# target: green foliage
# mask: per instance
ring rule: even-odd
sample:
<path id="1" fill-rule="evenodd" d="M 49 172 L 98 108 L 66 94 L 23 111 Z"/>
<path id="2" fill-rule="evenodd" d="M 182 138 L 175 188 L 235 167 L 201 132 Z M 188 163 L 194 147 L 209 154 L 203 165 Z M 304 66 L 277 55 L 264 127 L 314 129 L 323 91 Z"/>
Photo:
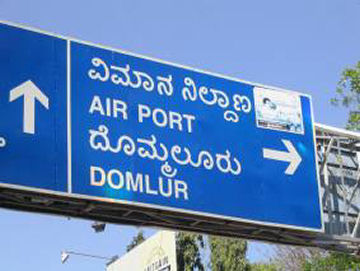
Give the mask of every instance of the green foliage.
<path id="1" fill-rule="evenodd" d="M 280 269 L 274 264 L 268 264 L 263 263 L 259 264 L 251 264 L 250 269 L 252 271 L 277 271 Z"/>
<path id="2" fill-rule="evenodd" d="M 330 271 L 355 271 L 360 270 L 360 259 L 350 255 L 339 253 L 331 253 L 325 257 L 320 257 L 309 259 L 304 263 L 303 270 L 306 271 L 321 271 L 325 270 Z"/>
<path id="3" fill-rule="evenodd" d="M 309 259 L 325 257 L 329 254 L 325 251 L 317 248 L 310 248 L 294 246 L 282 245 L 276 245 L 273 252 L 272 263 L 275 264 L 278 270 L 285 271 L 298 271 L 303 270 L 304 263 L 308 261 Z"/>
<path id="4" fill-rule="evenodd" d="M 177 263 L 179 271 L 191 271 L 196 270 L 203 271 L 205 270 L 204 265 L 202 262 L 201 251 L 204 247 L 204 243 L 203 236 L 201 235 L 182 232 L 179 232 L 176 237 L 176 243 Z"/>
<path id="5" fill-rule="evenodd" d="M 340 79 L 337 86 L 336 93 L 336 97 L 331 100 L 332 104 L 338 106 L 343 106 L 349 109 L 350 111 L 349 117 L 347 125 L 347 129 L 359 131 L 360 129 L 360 61 L 352 68 L 348 68 L 343 71 Z"/>
<path id="6" fill-rule="evenodd" d="M 235 239 L 216 237 L 209 237 L 209 242 L 211 253 L 211 271 L 234 271 L 249 270 L 249 265 L 246 259 L 247 243 L 246 241 Z"/>
<path id="7" fill-rule="evenodd" d="M 134 236 L 131 242 L 126 248 L 127 252 L 131 251 L 134 248 L 146 240 L 146 237 L 145 239 L 144 234 L 142 230 L 140 230 L 136 236 Z"/>

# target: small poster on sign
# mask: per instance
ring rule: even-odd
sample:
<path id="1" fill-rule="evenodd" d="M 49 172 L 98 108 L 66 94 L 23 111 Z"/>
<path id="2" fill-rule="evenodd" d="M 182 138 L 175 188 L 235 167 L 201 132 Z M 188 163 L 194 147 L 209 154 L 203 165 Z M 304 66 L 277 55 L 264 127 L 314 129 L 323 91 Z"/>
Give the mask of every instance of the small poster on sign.
<path id="1" fill-rule="evenodd" d="M 254 90 L 255 99 L 256 117 L 257 126 L 263 128 L 295 133 L 300 134 L 304 134 L 303 118 L 302 113 L 300 97 L 299 95 L 295 93 L 276 91 L 259 87 L 255 87 Z"/>

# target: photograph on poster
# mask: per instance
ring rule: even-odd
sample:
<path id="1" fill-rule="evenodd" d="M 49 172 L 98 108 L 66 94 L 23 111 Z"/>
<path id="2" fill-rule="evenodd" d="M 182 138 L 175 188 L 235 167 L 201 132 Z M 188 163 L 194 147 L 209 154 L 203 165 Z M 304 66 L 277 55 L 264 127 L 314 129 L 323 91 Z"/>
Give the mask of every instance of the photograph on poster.
<path id="1" fill-rule="evenodd" d="M 254 90 L 255 99 L 256 117 L 257 126 L 263 128 L 278 130 L 300 134 L 304 133 L 303 119 L 302 114 L 300 96 L 295 93 L 291 93 L 276 91 L 259 87 L 255 87 Z"/>

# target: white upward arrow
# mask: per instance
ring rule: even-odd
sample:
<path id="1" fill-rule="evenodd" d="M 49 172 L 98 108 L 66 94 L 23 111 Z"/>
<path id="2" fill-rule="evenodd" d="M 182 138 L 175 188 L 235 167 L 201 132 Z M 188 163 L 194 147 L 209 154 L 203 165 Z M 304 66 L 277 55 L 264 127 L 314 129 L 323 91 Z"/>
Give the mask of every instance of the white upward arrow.
<path id="1" fill-rule="evenodd" d="M 23 110 L 23 133 L 35 134 L 35 101 L 37 100 L 47 109 L 49 109 L 49 100 L 47 96 L 41 92 L 41 91 L 30 79 L 10 91 L 9 101 L 12 102 L 17 99 L 23 96 L 24 97 Z"/>
<path id="2" fill-rule="evenodd" d="M 285 172 L 285 174 L 289 175 L 293 175 L 302 161 L 302 159 L 293 145 L 289 140 L 282 139 L 282 141 L 286 147 L 288 151 L 287 152 L 264 148 L 263 150 L 263 154 L 264 158 L 276 160 L 281 161 L 288 162 L 290 163 Z"/>

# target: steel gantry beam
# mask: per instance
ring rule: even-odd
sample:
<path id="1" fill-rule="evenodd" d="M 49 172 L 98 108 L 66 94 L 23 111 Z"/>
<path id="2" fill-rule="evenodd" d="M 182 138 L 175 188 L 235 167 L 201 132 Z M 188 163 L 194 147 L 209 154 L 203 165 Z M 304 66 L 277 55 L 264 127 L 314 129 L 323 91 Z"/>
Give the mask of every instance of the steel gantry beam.
<path id="1" fill-rule="evenodd" d="M 325 224 L 325 236 L 333 239 L 338 242 L 342 242 L 350 247 L 355 246 L 359 250 L 359 243 L 360 203 L 360 168 L 359 164 L 360 152 L 360 133 L 350 131 L 336 128 L 320 124 L 316 124 L 316 139 L 319 167 L 319 172 L 321 184 L 321 190 L 323 209 L 323 216 Z"/>

